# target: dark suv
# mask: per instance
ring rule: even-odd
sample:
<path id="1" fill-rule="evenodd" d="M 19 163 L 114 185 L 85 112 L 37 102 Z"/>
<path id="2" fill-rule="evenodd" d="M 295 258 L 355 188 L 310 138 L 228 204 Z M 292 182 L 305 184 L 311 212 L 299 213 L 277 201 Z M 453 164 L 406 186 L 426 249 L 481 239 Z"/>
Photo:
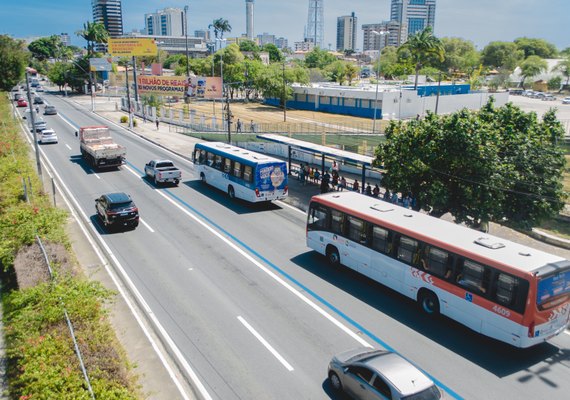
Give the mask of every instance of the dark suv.
<path id="1" fill-rule="evenodd" d="M 105 227 L 110 227 L 121 226 L 132 228 L 137 228 L 139 221 L 139 216 L 138 209 L 130 197 L 130 196 L 124 193 L 113 193 L 109 194 L 105 194 L 95 200 L 96 212 L 103 223 Z"/>

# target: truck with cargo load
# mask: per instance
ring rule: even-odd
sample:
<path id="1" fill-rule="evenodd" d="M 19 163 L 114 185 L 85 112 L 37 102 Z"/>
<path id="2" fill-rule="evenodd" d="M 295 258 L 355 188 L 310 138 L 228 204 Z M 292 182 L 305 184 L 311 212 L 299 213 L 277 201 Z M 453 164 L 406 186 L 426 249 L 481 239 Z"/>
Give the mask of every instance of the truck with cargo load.
<path id="1" fill-rule="evenodd" d="M 113 138 L 111 137 L 109 128 L 106 126 L 89 126 L 87 127 L 81 127 L 79 131 L 80 149 L 83 158 L 91 165 L 95 168 L 105 168 L 118 167 L 124 164 L 126 155 L 126 148 L 114 142 Z"/>

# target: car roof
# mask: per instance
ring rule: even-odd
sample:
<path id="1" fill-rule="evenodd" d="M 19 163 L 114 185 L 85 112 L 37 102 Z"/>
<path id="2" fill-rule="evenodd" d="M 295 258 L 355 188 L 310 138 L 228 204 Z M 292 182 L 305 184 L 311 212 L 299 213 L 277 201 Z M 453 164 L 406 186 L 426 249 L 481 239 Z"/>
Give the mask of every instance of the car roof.
<path id="1" fill-rule="evenodd" d="M 51 129 L 44 129 L 43 131 L 42 129 L 42 134 L 53 134 L 51 133 L 55 134 L 55 130 Z"/>
<path id="2" fill-rule="evenodd" d="M 360 361 L 373 369 L 391 383 L 398 391 L 404 395 L 408 395 L 416 393 L 425 389 L 433 385 L 433 382 L 422 372 L 412 364 L 397 354 L 389 352 L 378 353 L 367 359 Z"/>
<path id="3" fill-rule="evenodd" d="M 127 194 L 122 192 L 117 192 L 119 193 L 111 193 L 103 195 L 104 196 L 112 203 L 122 203 L 131 201 L 131 198 Z"/>

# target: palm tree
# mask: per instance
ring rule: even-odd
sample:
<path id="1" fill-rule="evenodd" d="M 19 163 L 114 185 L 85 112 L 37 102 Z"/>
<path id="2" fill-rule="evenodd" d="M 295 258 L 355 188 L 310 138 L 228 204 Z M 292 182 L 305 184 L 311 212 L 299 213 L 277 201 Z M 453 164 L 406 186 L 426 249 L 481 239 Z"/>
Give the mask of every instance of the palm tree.
<path id="1" fill-rule="evenodd" d="M 422 31 L 410 36 L 406 42 L 398 49 L 398 53 L 405 50 L 409 51 L 415 64 L 415 80 L 414 89 L 417 89 L 417 87 L 419 72 L 425 62 L 432 56 L 437 56 L 443 62 L 445 51 L 441 40 L 433 35 L 432 28 L 429 26 Z"/>
<path id="2" fill-rule="evenodd" d="M 214 19 L 213 24 L 209 25 L 214 28 L 214 32 L 216 39 L 218 38 L 218 34 L 220 35 L 220 39 L 223 39 L 223 36 L 225 32 L 231 32 L 232 28 L 228 20 L 221 18 L 219 18 L 215 20 Z"/>
<path id="3" fill-rule="evenodd" d="M 87 42 L 87 49 L 89 54 L 92 55 L 94 52 L 94 43 L 107 43 L 109 35 L 103 23 L 96 22 L 92 23 L 88 21 L 84 25 L 83 30 L 77 31 L 76 35 L 84 38 Z"/>

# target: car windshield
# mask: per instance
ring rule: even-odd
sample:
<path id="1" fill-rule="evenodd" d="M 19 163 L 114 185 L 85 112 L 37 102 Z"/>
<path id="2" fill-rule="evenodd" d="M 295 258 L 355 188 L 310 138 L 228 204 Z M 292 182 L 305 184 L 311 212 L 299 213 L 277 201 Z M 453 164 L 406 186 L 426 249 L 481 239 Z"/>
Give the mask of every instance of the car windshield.
<path id="1" fill-rule="evenodd" d="M 432 385 L 432 386 L 418 393 L 408 396 L 402 397 L 402 400 L 437 400 L 441 399 L 441 393 L 438 388 L 434 385 Z"/>
<path id="2" fill-rule="evenodd" d="M 120 209 L 133 207 L 133 202 L 131 201 L 126 201 L 128 202 L 112 203 L 110 204 L 110 208 L 113 209 Z"/>

